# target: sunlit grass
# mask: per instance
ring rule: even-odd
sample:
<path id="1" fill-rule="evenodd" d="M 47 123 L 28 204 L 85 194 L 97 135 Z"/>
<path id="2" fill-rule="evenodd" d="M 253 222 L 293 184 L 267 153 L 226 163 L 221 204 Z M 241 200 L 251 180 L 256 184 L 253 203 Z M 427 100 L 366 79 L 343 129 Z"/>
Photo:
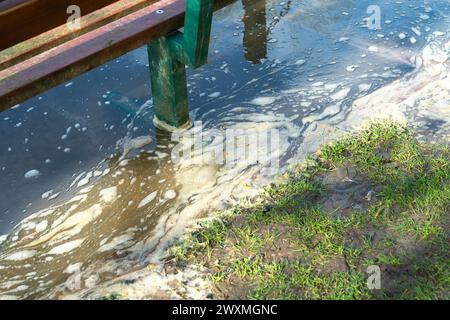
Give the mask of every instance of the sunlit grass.
<path id="1" fill-rule="evenodd" d="M 324 146 L 313 159 L 284 175 L 284 182 L 268 186 L 257 203 L 238 207 L 202 224 L 198 229 L 170 250 L 177 264 L 199 264 L 210 270 L 210 280 L 217 286 L 219 298 L 222 292 L 231 292 L 231 298 L 274 299 L 356 299 L 379 298 L 424 299 L 448 299 L 450 286 L 448 238 L 450 195 L 450 149 L 445 146 L 427 146 L 419 143 L 408 129 L 393 122 L 374 122 L 357 134 L 349 135 L 334 143 Z M 370 203 L 364 211 L 341 215 L 324 211 L 320 204 L 333 193 L 321 181 L 323 176 L 341 167 L 355 167 L 360 178 L 377 188 L 376 200 Z M 366 285 L 366 268 L 371 265 L 377 265 L 390 272 L 382 280 L 382 290 L 369 290 Z M 238 294 L 230 289 L 239 282 Z"/>

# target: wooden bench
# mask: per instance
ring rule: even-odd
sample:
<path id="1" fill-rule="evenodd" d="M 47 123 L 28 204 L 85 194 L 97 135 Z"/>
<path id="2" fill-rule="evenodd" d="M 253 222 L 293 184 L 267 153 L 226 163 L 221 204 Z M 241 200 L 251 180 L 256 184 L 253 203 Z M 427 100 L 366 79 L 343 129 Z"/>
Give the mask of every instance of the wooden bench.
<path id="1" fill-rule="evenodd" d="M 21 102 L 141 46 L 148 43 L 155 115 L 161 121 L 173 127 L 182 127 L 189 123 L 187 100 L 185 65 L 196 67 L 206 63 L 210 33 L 212 12 L 234 2 L 234 0 L 174 0 L 0 0 L 0 111 L 4 111 Z M 77 5 L 81 10 L 79 28 L 71 30 L 66 22 L 69 16 L 67 9 L 69 5 Z M 176 31 L 184 26 L 184 33 Z"/>

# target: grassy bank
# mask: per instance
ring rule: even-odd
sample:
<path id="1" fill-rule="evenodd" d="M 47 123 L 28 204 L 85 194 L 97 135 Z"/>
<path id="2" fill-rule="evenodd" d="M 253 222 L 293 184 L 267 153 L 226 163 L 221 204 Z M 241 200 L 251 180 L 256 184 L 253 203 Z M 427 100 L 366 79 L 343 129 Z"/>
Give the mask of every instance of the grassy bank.
<path id="1" fill-rule="evenodd" d="M 426 299 L 449 299 L 450 277 L 449 223 L 450 197 L 450 149 L 446 146 L 419 144 L 408 130 L 392 122 L 372 123 L 358 134 L 345 137 L 335 143 L 323 147 L 315 156 L 280 178 L 281 181 L 268 186 L 255 203 L 234 208 L 220 214 L 218 218 L 202 222 L 200 228 L 189 234 L 170 250 L 169 265 L 177 269 L 192 264 L 205 266 L 214 289 L 214 298 L 289 299 L 369 299 L 373 298 Z M 381 289 L 369 290 L 366 284 L 368 266 L 377 265 L 381 271 Z"/>

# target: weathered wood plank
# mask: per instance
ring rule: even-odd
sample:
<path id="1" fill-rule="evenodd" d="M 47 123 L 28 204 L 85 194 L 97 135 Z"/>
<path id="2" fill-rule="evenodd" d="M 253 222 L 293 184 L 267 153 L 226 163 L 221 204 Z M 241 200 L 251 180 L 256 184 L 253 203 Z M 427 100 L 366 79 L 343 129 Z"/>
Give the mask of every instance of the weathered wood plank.
<path id="1" fill-rule="evenodd" d="M 35 1 L 33 0 L 0 0 L 0 14 L 5 12 L 14 8 L 16 8 L 25 4 L 28 2 Z"/>
<path id="2" fill-rule="evenodd" d="M 92 69 L 97 66 L 145 44 L 155 39 L 173 32 L 183 26 L 186 0 L 161 0 L 142 9 L 80 36 L 63 44 L 10 67 L 0 71 L 0 111 L 4 110 L 54 86 Z M 215 10 L 224 7 L 236 0 L 215 0 Z M 158 14 L 156 10 L 163 10 L 164 14 Z"/>
<path id="3" fill-rule="evenodd" d="M 24 41 L 65 23 L 68 17 L 66 10 L 71 5 L 78 5 L 81 9 L 82 16 L 112 3 L 121 0 L 42 0 L 24 1 L 10 0 L 5 2 L 3 11 L 0 11 L 0 50 L 3 50 L 16 44 Z"/>
<path id="4" fill-rule="evenodd" d="M 0 52 L 0 70 L 4 69 L 10 66 L 54 47 L 92 30 L 100 26 L 111 22 L 126 15 L 143 8 L 159 0 L 122 0 L 83 16 L 80 20 L 80 28 L 76 30 L 71 30 L 64 25 L 55 28 Z M 29 0 L 6 0 L 9 1 L 31 1 Z"/>

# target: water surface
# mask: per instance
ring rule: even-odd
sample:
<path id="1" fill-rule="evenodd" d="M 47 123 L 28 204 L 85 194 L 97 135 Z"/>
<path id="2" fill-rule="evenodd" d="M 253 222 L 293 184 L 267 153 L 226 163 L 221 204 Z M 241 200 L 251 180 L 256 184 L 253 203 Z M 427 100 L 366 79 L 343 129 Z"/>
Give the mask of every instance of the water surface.
<path id="1" fill-rule="evenodd" d="M 417 56 L 433 37 L 449 38 L 449 1 L 317 1 L 282 1 L 242 0 L 216 13 L 214 17 L 209 62 L 206 66 L 188 72 L 191 121 L 198 124 L 183 136 L 191 137 L 201 122 L 204 139 L 201 143 L 207 151 L 223 143 L 219 134 L 231 129 L 255 133 L 276 132 L 276 148 L 261 149 L 256 161 L 246 161 L 254 152 L 247 141 L 236 152 L 243 157 L 234 158 L 226 153 L 224 163 L 198 161 L 198 154 L 178 163 L 172 157 L 174 148 L 181 147 L 172 135 L 154 127 L 146 47 L 140 48 L 0 114 L 0 234 L 6 234 L 0 238 L 0 295 L 21 298 L 57 297 L 61 294 L 95 286 L 118 275 L 140 268 L 150 261 L 158 261 L 167 244 L 194 219 L 209 214 L 213 209 L 229 206 L 245 195 L 250 195 L 289 165 L 303 147 L 305 131 L 316 121 L 331 118 L 344 120 L 354 101 L 408 74 L 417 68 Z M 381 30 L 371 30 L 366 26 L 367 8 L 375 4 L 381 8 Z M 181 145 L 186 149 L 192 150 L 196 139 L 184 139 Z M 262 170 L 272 164 L 275 157 L 279 162 L 276 172 Z M 103 268 L 91 270 L 100 264 Z"/>

